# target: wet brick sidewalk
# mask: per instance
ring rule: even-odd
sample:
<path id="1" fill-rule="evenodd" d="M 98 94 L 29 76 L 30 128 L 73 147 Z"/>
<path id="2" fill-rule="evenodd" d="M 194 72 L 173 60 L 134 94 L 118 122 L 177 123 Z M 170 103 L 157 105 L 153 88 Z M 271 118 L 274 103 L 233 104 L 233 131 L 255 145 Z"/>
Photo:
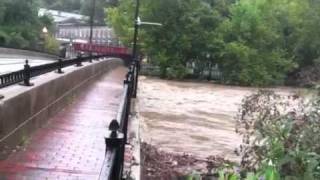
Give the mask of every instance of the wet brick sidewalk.
<path id="1" fill-rule="evenodd" d="M 120 97 L 122 93 L 123 81 L 126 70 L 122 66 L 105 75 L 100 79 L 84 90 L 80 95 L 75 98 L 74 103 L 68 106 L 54 117 L 49 120 L 48 124 L 34 133 L 24 149 L 13 153 L 5 160 L 0 162 L 0 180 L 53 180 L 57 179 L 62 180 L 68 179 L 73 180 L 94 180 L 98 178 L 104 158 L 105 146 L 104 141 L 104 137 L 108 124 L 116 115 Z"/>

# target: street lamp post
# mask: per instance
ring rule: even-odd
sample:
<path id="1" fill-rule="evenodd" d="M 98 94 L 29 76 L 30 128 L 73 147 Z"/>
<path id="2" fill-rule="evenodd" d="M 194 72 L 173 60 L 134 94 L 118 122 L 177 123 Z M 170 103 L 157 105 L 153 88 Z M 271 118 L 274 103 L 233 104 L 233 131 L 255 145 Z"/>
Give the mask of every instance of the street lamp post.
<path id="1" fill-rule="evenodd" d="M 161 26 L 163 25 L 159 23 L 149 22 L 142 22 L 139 17 L 140 0 L 137 0 L 136 3 L 135 19 L 134 30 L 133 48 L 132 53 L 133 61 L 135 70 L 134 71 L 135 75 L 134 73 L 134 86 L 133 97 L 136 98 L 138 86 L 138 76 L 140 69 L 140 61 L 138 57 L 137 48 L 137 44 L 139 28 L 142 25 L 150 25 L 157 26 Z"/>
<path id="2" fill-rule="evenodd" d="M 134 30 L 133 48 L 133 52 L 132 53 L 134 62 L 135 61 L 139 60 L 137 58 L 137 40 L 138 36 L 139 24 L 138 22 L 139 16 L 140 0 L 137 0 L 136 3 L 135 19 Z"/>
<path id="3" fill-rule="evenodd" d="M 140 0 L 137 0 L 136 3 L 135 19 L 134 28 L 134 33 L 133 46 L 132 55 L 134 66 L 134 82 L 135 80 L 134 85 L 133 97 L 136 98 L 137 94 L 138 82 L 138 76 L 140 63 L 138 58 L 137 55 L 137 42 L 139 26 L 138 21 L 139 16 Z"/>
<path id="4" fill-rule="evenodd" d="M 91 53 L 92 48 L 93 34 L 94 17 L 95 16 L 96 0 L 93 0 L 91 12 L 90 19 L 90 34 L 89 38 L 90 50 L 90 60 L 88 61 L 92 62 L 91 55 L 92 57 L 92 51 Z"/>

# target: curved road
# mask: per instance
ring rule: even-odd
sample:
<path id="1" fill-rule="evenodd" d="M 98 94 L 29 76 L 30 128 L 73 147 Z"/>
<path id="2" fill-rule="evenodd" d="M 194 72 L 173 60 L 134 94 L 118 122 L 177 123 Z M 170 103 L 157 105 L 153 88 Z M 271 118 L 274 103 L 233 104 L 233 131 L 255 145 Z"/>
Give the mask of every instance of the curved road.
<path id="1" fill-rule="evenodd" d="M 34 66 L 48 63 L 53 61 L 57 59 L 52 56 L 47 56 L 44 54 L 29 51 L 0 48 L 0 75 L 3 74 L 23 69 L 25 62 L 26 59 L 28 59 L 31 66 Z"/>

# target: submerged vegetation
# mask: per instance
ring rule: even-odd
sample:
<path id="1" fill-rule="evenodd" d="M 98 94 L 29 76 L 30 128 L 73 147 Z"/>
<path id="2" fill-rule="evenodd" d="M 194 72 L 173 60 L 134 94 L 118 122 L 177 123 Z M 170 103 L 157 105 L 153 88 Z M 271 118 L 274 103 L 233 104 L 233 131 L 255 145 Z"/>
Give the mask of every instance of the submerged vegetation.
<path id="1" fill-rule="evenodd" d="M 272 171 L 276 179 L 297 180 L 313 180 L 320 179 L 320 97 L 318 95 L 307 100 L 296 95 L 284 97 L 268 91 L 262 91 L 245 99 L 243 103 L 242 108 L 239 114 L 238 131 L 243 137 L 243 144 L 240 149 L 242 160 L 241 164 L 244 169 L 248 170 L 267 171 Z"/>

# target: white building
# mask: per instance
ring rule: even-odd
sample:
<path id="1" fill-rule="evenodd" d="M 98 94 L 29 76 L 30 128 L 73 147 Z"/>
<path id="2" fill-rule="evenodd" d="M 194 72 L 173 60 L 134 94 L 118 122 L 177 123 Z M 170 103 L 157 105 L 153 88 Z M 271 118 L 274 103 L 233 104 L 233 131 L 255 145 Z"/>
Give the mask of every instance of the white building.
<path id="1" fill-rule="evenodd" d="M 85 43 L 89 42 L 90 34 L 90 27 L 88 24 L 89 17 L 82 15 L 78 14 L 52 10 L 41 8 L 38 13 L 39 16 L 49 15 L 53 18 L 56 25 L 56 29 L 55 36 L 59 41 L 64 42 L 81 42 Z M 92 39 L 93 43 L 97 44 L 101 44 L 118 45 L 118 41 L 112 29 L 106 26 L 94 26 L 93 29 Z"/>
<path id="2" fill-rule="evenodd" d="M 90 34 L 90 26 L 82 25 L 78 25 L 76 26 L 59 26 L 59 27 L 56 32 L 56 38 L 63 41 L 84 42 L 89 42 Z M 117 39 L 112 29 L 106 26 L 94 26 L 93 29 L 92 38 L 92 42 L 96 44 L 113 44 L 117 43 Z"/>
<path id="3" fill-rule="evenodd" d="M 53 18 L 55 23 L 58 24 L 64 23 L 62 22 L 72 19 L 74 19 L 81 22 L 85 22 L 89 20 L 89 17 L 87 16 L 82 15 L 73 13 L 65 12 L 61 11 L 53 10 L 42 8 L 40 8 L 38 12 L 38 16 L 49 15 Z"/>

